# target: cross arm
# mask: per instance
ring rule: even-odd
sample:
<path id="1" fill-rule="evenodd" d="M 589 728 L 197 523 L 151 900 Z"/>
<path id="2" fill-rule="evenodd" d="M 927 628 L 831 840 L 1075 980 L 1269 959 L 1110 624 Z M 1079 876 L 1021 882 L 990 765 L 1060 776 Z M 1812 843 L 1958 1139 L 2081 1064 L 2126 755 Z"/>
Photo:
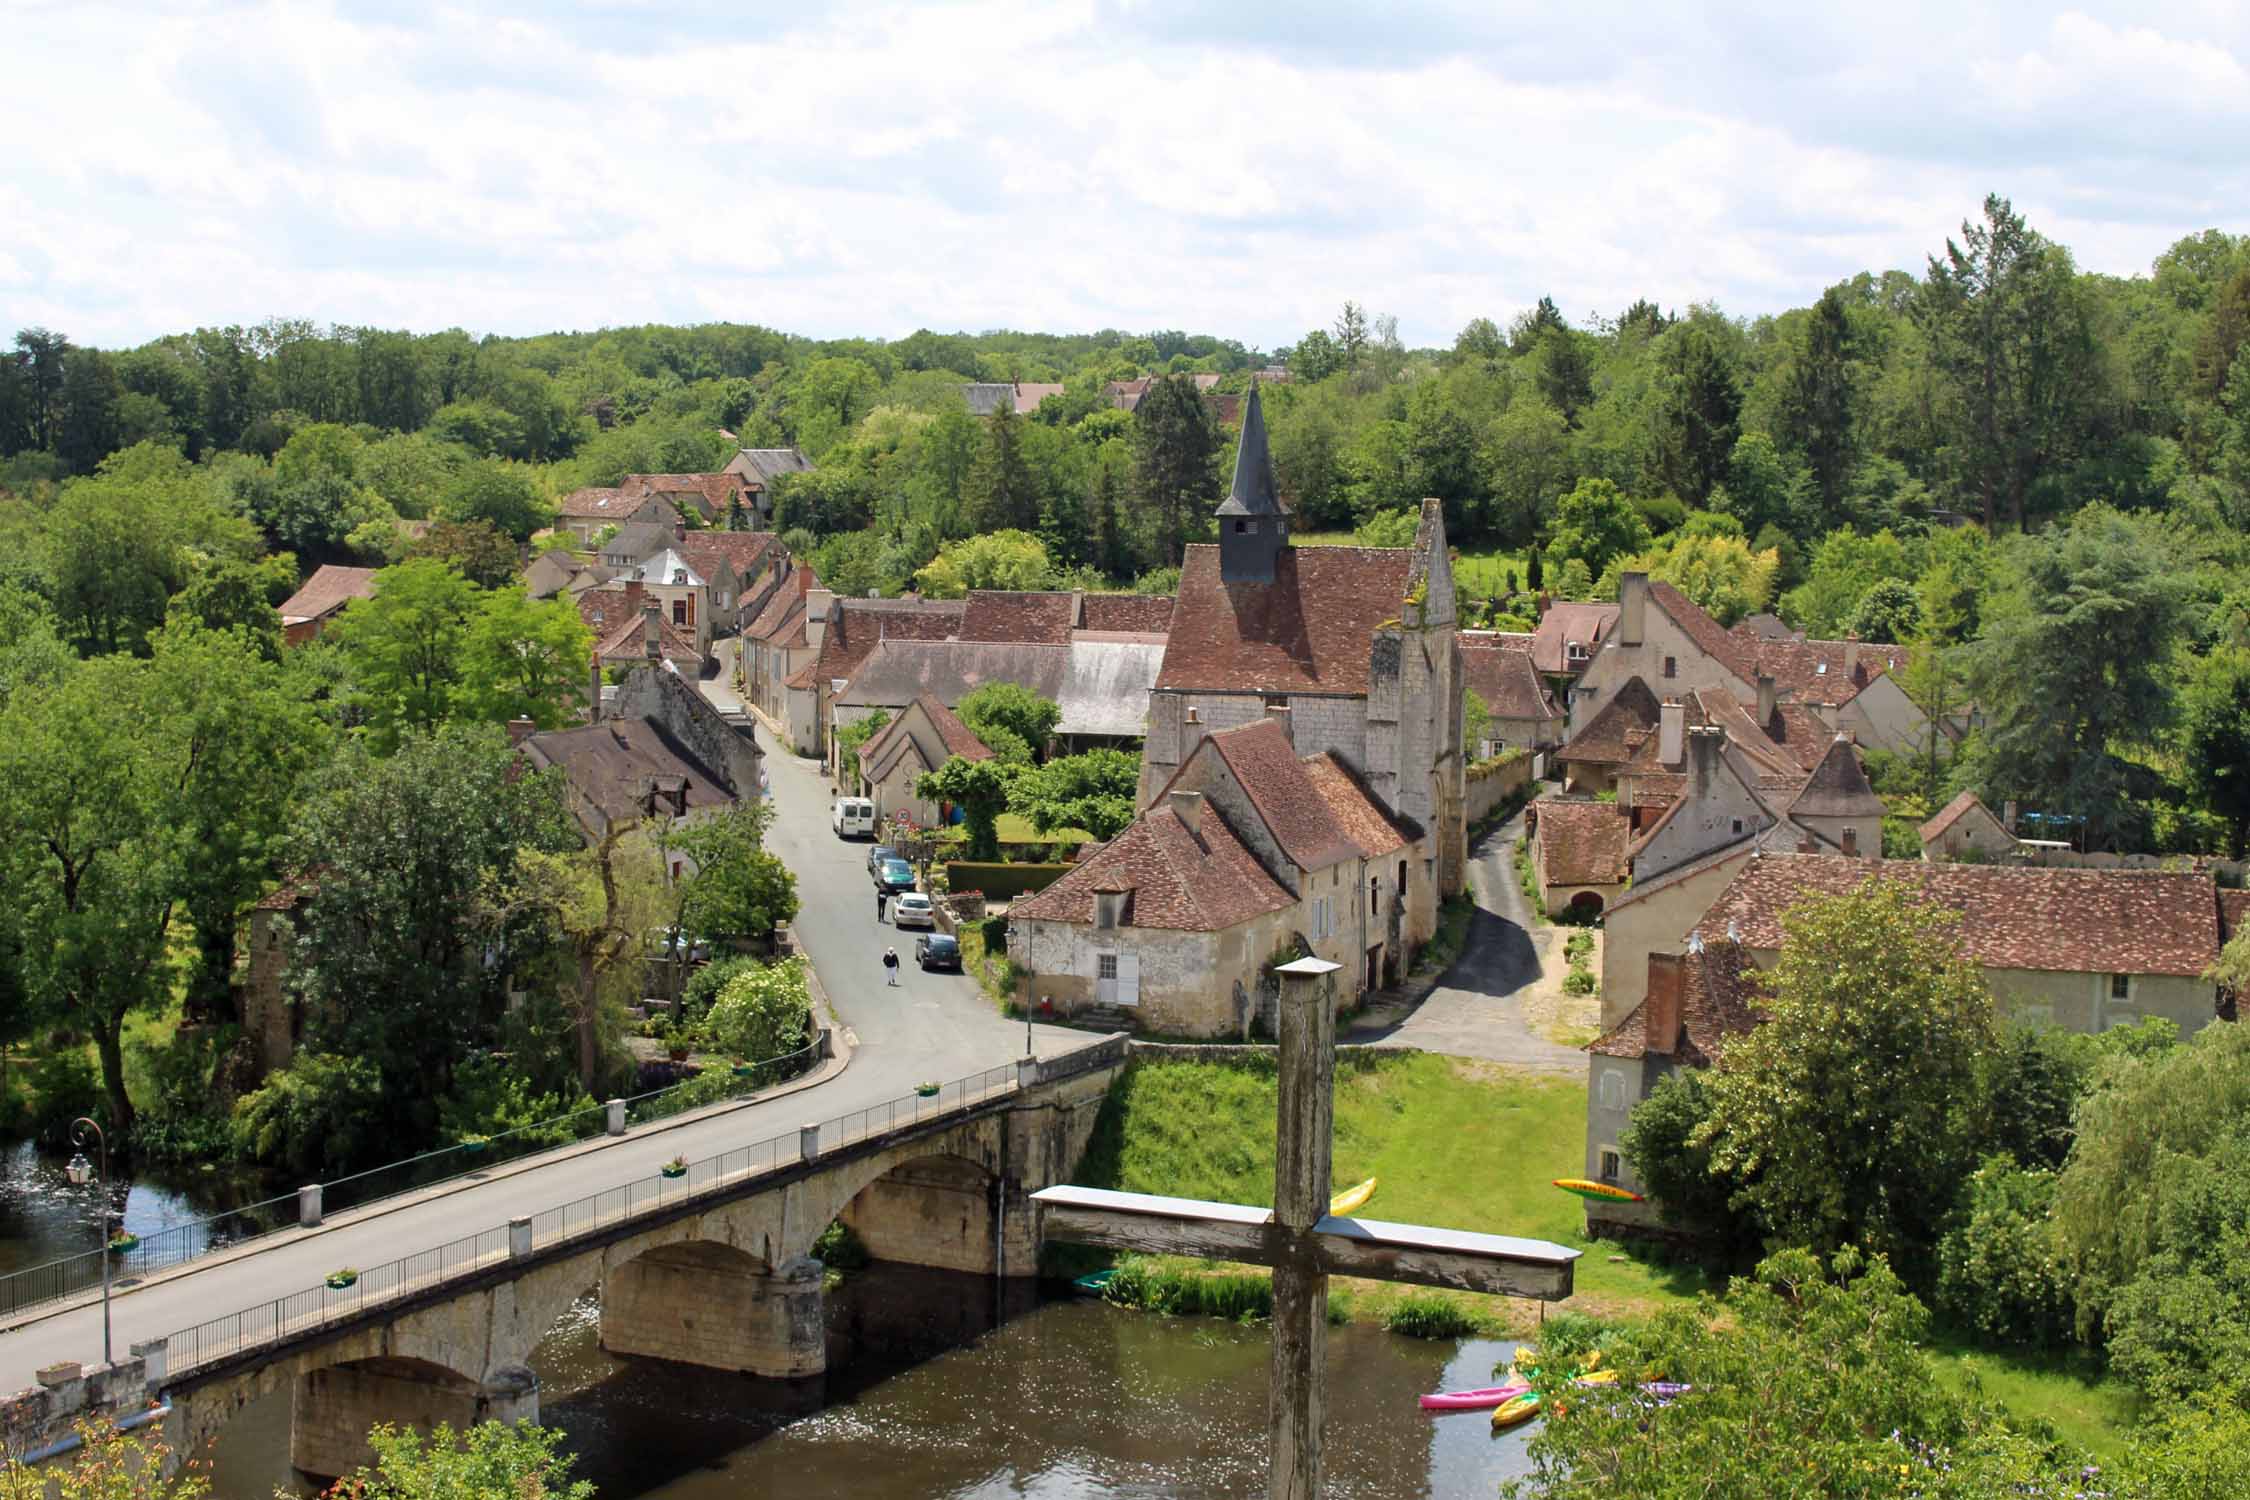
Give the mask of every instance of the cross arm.
<path id="1" fill-rule="evenodd" d="M 1571 1295 L 1578 1250 L 1544 1241 L 1327 1215 L 1306 1236 L 1314 1269 L 1330 1274 L 1502 1294 L 1540 1300 L 1560 1300 Z M 1042 1234 L 1049 1239 L 1148 1254 L 1177 1254 L 1276 1267 L 1292 1259 L 1288 1233 L 1269 1209 L 1071 1186 L 1044 1189 L 1032 1196 L 1042 1209 Z"/>

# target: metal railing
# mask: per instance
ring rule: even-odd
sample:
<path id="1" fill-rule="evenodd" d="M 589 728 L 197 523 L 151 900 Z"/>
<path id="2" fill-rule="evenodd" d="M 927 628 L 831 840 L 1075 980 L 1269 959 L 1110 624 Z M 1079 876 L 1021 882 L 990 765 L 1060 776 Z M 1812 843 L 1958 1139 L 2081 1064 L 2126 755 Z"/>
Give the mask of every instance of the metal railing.
<path id="1" fill-rule="evenodd" d="M 914 1093 L 831 1118 L 816 1127 L 788 1132 L 689 1163 L 679 1178 L 657 1172 L 538 1213 L 527 1220 L 528 1234 L 504 1225 L 361 1272 L 349 1287 L 316 1286 L 180 1330 L 165 1339 L 165 1365 L 168 1379 L 206 1364 L 307 1336 L 387 1302 L 395 1302 L 514 1259 L 567 1244 L 655 1210 L 668 1209 L 907 1126 L 942 1118 L 1014 1093 L 1019 1069 L 1012 1063 L 944 1083 L 931 1094 Z"/>
<path id="2" fill-rule="evenodd" d="M 598 1104 L 470 1142 L 461 1142 L 320 1184 L 322 1216 L 372 1205 L 493 1169 L 497 1166 L 567 1147 L 603 1133 L 608 1105 Z M 180 1221 L 140 1235 L 133 1250 L 107 1252 L 114 1276 L 141 1276 L 300 1226 L 298 1190 L 281 1195 L 207 1217 Z M 826 1051 L 824 1032 L 804 1048 L 761 1063 L 730 1068 L 719 1083 L 711 1072 L 625 1099 L 628 1128 L 744 1097 L 803 1073 Z M 101 1287 L 104 1253 L 91 1250 L 0 1275 L 0 1318 Z"/>

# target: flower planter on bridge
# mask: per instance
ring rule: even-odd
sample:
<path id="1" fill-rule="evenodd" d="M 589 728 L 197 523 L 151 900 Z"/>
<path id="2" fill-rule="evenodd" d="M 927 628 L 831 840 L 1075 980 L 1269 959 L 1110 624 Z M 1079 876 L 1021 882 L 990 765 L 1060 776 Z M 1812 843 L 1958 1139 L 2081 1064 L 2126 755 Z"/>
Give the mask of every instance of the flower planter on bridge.
<path id="1" fill-rule="evenodd" d="M 354 1285 L 359 1277 L 356 1269 L 346 1268 L 330 1272 L 324 1280 L 325 1286 L 331 1290 L 345 1290 Z"/>
<path id="2" fill-rule="evenodd" d="M 120 1234 L 109 1241 L 108 1248 L 111 1252 L 122 1255 L 138 1249 L 141 1242 L 137 1235 L 129 1234 Z"/>

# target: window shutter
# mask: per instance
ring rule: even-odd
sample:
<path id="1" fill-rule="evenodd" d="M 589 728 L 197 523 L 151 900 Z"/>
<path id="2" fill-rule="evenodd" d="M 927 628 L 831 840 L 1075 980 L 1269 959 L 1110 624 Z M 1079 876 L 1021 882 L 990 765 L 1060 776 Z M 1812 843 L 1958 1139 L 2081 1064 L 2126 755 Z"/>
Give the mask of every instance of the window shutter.
<path id="1" fill-rule="evenodd" d="M 1118 955 L 1117 1003 L 1121 1005 L 1137 1005 L 1139 997 L 1138 955 L 1131 953 L 1122 953 Z"/>

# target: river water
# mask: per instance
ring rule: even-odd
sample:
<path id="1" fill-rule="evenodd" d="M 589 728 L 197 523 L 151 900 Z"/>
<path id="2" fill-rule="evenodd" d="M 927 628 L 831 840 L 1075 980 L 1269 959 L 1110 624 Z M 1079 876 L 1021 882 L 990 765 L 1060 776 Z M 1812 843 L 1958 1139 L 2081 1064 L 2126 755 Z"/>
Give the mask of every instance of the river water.
<path id="1" fill-rule="evenodd" d="M 821 1381 L 777 1382 L 606 1354 L 598 1346 L 598 1304 L 590 1295 L 557 1324 L 532 1361 L 542 1381 L 542 1422 L 559 1430 L 603 1500 L 871 1500 L 875 1497 L 1030 1497 L 1035 1500 L 1263 1495 L 1270 1343 L 1266 1325 L 1156 1317 L 1081 1298 L 1042 1301 L 1023 1286 L 1000 1308 L 989 1279 L 878 1265 L 856 1275 L 830 1298 L 830 1373 Z M 1423 1391 L 1487 1384 L 1514 1346 L 1493 1341 L 1427 1342 L 1357 1326 L 1330 1329 L 1325 1494 L 1357 1500 L 1490 1500 L 1501 1478 L 1523 1473 L 1526 1430 L 1495 1437 L 1484 1412 L 1432 1418 L 1414 1404 Z M 289 1402 L 285 1392 L 250 1406 L 226 1428 L 212 1454 L 216 1500 L 264 1500 L 292 1480 L 287 1461 Z"/>

